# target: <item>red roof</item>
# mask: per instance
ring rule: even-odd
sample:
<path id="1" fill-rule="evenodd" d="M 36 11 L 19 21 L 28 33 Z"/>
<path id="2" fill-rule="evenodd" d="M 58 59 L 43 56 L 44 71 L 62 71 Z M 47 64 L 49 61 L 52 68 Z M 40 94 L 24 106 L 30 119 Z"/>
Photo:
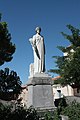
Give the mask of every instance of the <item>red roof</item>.
<path id="1" fill-rule="evenodd" d="M 60 78 L 61 78 L 61 76 L 57 76 L 53 78 L 52 79 L 52 80 L 56 80 Z"/>

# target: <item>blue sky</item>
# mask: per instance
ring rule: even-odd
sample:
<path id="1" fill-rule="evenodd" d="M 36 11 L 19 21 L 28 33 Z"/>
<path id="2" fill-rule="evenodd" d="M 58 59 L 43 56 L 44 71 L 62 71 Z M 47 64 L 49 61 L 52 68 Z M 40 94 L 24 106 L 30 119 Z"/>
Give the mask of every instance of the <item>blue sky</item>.
<path id="1" fill-rule="evenodd" d="M 8 27 L 10 34 L 11 32 L 12 40 L 11 40 L 16 46 L 16 51 L 13 56 L 13 60 L 12 61 L 1 66 L 0 65 L 0 69 L 5 69 L 3 68 L 8 67 L 12 70 L 16 71 L 20 77 L 23 84 L 27 83 L 28 78 L 29 74 L 29 66 L 33 61 L 33 52 L 31 46 L 29 42 L 29 38 L 33 36 L 35 33 L 35 29 L 38 25 L 39 26 L 42 28 L 42 32 L 41 33 L 44 37 L 45 44 L 46 50 L 46 57 L 45 55 L 46 61 L 46 71 L 52 68 L 55 68 L 56 63 L 55 65 L 53 58 L 52 60 L 52 56 L 58 55 L 62 55 L 61 51 L 59 51 L 56 47 L 60 45 L 65 46 L 69 45 L 69 42 L 66 40 L 64 38 L 61 34 L 60 32 L 70 33 L 68 29 L 66 27 L 67 24 L 70 24 L 80 29 L 80 0 L 0 0 L 0 13 L 2 13 L 2 21 L 6 21 L 8 23 Z"/>

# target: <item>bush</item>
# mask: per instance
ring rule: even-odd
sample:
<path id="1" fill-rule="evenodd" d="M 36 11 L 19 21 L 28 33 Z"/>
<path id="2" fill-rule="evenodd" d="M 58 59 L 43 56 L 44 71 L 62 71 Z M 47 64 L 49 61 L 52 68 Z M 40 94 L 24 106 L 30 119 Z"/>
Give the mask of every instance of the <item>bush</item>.
<path id="1" fill-rule="evenodd" d="M 13 110 L 12 106 L 7 105 L 9 106 L 4 106 L 1 102 L 0 104 L 0 120 L 39 120 L 39 116 L 37 114 L 36 110 L 32 107 L 30 107 L 29 109 L 25 109 L 22 107 L 18 107 L 14 109 L 16 110 Z"/>
<path id="2" fill-rule="evenodd" d="M 80 103 L 78 103 L 75 101 L 72 102 L 72 103 L 67 106 L 67 107 L 62 110 L 61 114 L 66 115 L 69 117 L 69 120 L 80 120 Z"/>

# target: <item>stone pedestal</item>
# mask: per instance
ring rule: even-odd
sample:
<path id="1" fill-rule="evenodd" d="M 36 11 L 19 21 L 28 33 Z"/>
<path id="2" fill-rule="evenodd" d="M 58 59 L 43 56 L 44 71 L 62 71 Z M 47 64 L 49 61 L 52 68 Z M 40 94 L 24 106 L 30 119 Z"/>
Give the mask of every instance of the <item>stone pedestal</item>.
<path id="1" fill-rule="evenodd" d="M 34 108 L 41 109 L 39 110 L 43 109 L 41 110 L 46 109 L 53 109 L 54 107 L 53 93 L 52 88 L 52 82 L 51 78 L 48 74 L 42 73 L 38 73 L 36 74 L 32 77 L 29 77 L 28 84 L 27 82 L 28 90 L 28 96 L 27 107 L 34 106 Z"/>

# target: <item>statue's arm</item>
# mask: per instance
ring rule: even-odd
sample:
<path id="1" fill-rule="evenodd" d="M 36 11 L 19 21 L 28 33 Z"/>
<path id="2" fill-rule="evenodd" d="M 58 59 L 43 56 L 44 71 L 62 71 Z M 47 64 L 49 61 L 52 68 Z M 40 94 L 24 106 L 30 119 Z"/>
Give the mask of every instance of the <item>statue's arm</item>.
<path id="1" fill-rule="evenodd" d="M 36 39 L 34 35 L 32 39 L 34 40 L 32 40 L 34 49 L 37 47 L 36 44 Z"/>
<path id="2" fill-rule="evenodd" d="M 36 43 L 36 39 L 34 35 L 33 37 L 33 47 L 36 54 L 39 59 L 40 59 L 39 51 L 38 51 Z"/>

